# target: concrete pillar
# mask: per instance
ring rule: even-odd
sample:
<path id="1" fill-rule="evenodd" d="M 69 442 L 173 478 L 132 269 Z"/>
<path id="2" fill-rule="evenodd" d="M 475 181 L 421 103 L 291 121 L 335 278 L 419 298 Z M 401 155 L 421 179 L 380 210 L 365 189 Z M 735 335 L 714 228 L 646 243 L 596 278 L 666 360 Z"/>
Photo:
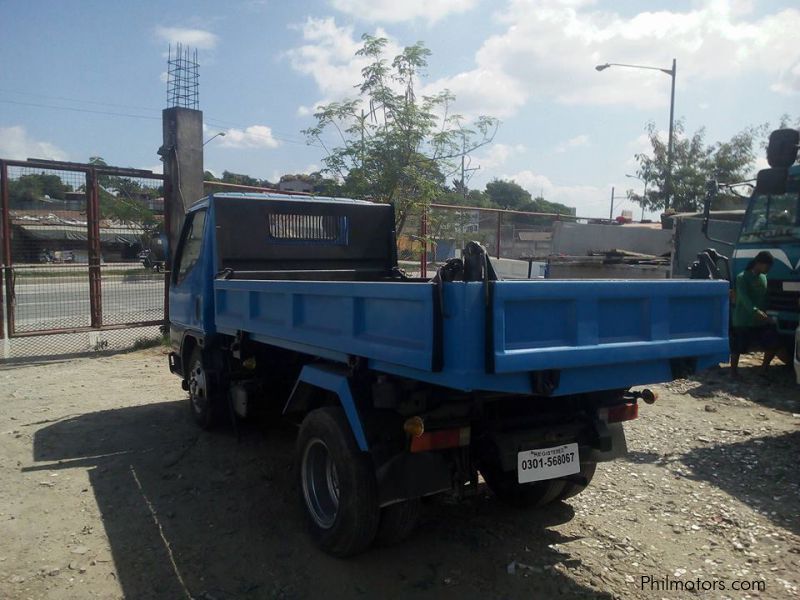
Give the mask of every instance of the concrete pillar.
<path id="1" fill-rule="evenodd" d="M 165 181 L 165 212 L 168 216 L 169 228 L 168 232 L 170 261 L 171 265 L 186 209 L 192 204 L 204 196 L 203 181 L 203 125 L 202 111 L 179 107 L 164 109 L 162 113 L 163 131 L 163 144 L 158 153 L 163 157 Z"/>

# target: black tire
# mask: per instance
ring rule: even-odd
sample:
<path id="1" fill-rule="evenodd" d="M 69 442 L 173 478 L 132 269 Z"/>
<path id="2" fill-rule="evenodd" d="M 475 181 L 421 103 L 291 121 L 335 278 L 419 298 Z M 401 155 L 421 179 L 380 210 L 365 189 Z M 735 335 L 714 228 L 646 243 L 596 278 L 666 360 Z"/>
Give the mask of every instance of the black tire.
<path id="1" fill-rule="evenodd" d="M 560 501 L 576 496 L 586 489 L 591 482 L 596 471 L 597 463 L 595 462 L 586 462 L 581 464 L 581 469 L 578 475 L 582 477 L 586 480 L 585 484 L 567 481 L 564 485 L 563 489 L 559 496 Z"/>
<path id="2" fill-rule="evenodd" d="M 205 430 L 211 430 L 220 424 L 224 414 L 224 406 L 219 394 L 209 376 L 203 357 L 201 348 L 195 347 L 190 356 L 186 378 L 189 388 L 189 405 L 192 416 L 197 425 Z"/>
<path id="3" fill-rule="evenodd" d="M 396 503 L 380 509 L 380 521 L 376 539 L 376 543 L 382 546 L 389 546 L 397 544 L 405 540 L 412 534 L 418 523 L 421 510 L 421 500 L 418 498 Z"/>
<path id="4" fill-rule="evenodd" d="M 483 465 L 480 470 L 487 485 L 500 500 L 506 503 L 519 508 L 532 508 L 544 506 L 558 499 L 564 488 L 565 481 L 561 480 L 547 480 L 522 484 L 518 483 L 516 471 L 503 472 L 494 464 Z"/>
<path id="5" fill-rule="evenodd" d="M 358 449 L 343 410 L 338 407 L 325 407 L 313 411 L 306 416 L 301 426 L 296 445 L 296 469 L 299 485 L 300 498 L 304 506 L 312 537 L 323 550 L 335 556 L 346 557 L 363 552 L 373 541 L 377 533 L 380 513 L 377 501 L 377 487 L 374 470 L 368 455 Z"/>

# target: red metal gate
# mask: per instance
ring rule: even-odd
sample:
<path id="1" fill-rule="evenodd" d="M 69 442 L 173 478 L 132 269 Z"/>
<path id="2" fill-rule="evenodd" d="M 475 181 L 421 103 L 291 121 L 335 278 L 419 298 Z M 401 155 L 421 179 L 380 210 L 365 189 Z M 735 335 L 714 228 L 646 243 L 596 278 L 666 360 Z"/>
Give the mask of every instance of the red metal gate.
<path id="1" fill-rule="evenodd" d="M 165 322 L 167 275 L 164 268 L 166 250 L 164 198 L 164 176 L 149 171 L 111 167 L 99 160 L 91 164 L 34 160 L 24 161 L 0 160 L 0 235 L 2 239 L 2 283 L 0 293 L 0 339 L 6 338 L 2 358 L 53 355 L 129 347 L 148 336 L 153 337 Z"/>

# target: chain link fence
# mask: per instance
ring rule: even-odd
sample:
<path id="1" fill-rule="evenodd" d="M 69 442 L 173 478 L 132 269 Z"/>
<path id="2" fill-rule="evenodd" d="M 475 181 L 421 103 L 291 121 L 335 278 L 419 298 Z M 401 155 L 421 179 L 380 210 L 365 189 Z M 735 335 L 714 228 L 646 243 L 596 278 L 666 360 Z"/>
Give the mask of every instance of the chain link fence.
<path id="1" fill-rule="evenodd" d="M 0 161 L 0 215 L 3 275 L 0 334 L 3 360 L 21 359 L 123 349 L 158 341 L 165 316 L 165 256 L 163 176 L 151 172 L 97 165 L 40 161 Z"/>
<path id="2" fill-rule="evenodd" d="M 398 256 L 401 265 L 409 274 L 417 276 L 431 276 L 437 267 L 445 263 L 448 259 L 460 257 L 463 249 L 468 242 L 475 241 L 484 246 L 491 257 L 502 259 L 494 264 L 505 278 L 532 278 L 543 277 L 547 259 L 551 251 L 554 223 L 561 221 L 576 221 L 576 216 L 482 208 L 431 204 L 428 210 L 409 216 L 398 235 Z"/>

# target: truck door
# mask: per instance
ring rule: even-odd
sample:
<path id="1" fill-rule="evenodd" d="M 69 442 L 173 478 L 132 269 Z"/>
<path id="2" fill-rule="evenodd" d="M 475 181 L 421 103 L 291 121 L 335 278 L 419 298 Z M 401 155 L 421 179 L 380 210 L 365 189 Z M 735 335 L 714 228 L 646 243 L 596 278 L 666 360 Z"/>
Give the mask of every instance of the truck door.
<path id="1" fill-rule="evenodd" d="M 187 215 L 176 252 L 171 281 L 169 301 L 170 324 L 181 329 L 189 329 L 205 332 L 203 315 L 206 301 L 205 295 L 208 287 L 205 275 L 207 259 L 204 250 L 204 234 L 207 218 L 207 209 L 200 209 Z"/>

